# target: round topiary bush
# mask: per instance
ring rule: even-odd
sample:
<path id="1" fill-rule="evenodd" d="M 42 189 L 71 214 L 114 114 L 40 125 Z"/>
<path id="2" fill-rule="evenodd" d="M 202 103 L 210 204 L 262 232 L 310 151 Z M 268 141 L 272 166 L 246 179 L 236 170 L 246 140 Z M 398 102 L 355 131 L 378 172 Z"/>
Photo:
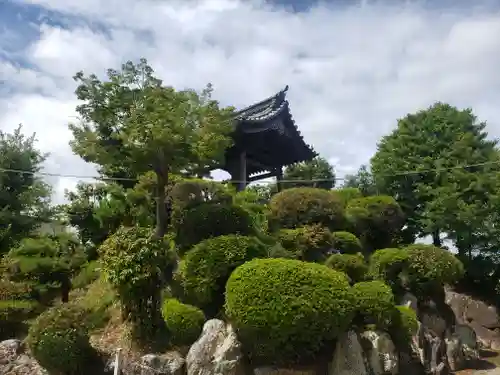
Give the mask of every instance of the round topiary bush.
<path id="1" fill-rule="evenodd" d="M 227 280 L 234 269 L 244 263 L 255 258 L 265 258 L 268 254 L 267 246 L 256 238 L 232 234 L 211 238 L 203 241 L 194 246 L 186 255 L 179 267 L 178 272 L 183 291 L 184 297 L 188 302 L 203 309 L 209 317 L 216 315 L 222 307 L 224 302 L 224 288 Z"/>
<path id="2" fill-rule="evenodd" d="M 269 224 L 272 229 L 285 228 L 294 228 L 314 224 L 320 224 L 327 227 L 331 230 L 340 229 L 345 222 L 344 217 L 343 203 L 338 196 L 327 190 L 316 188 L 292 188 L 284 190 L 274 195 L 271 199 L 269 206 L 270 211 L 269 216 Z"/>
<path id="3" fill-rule="evenodd" d="M 352 286 L 352 291 L 355 303 L 357 307 L 357 312 L 356 323 L 360 325 L 376 325 L 378 328 L 383 329 L 388 328 L 392 321 L 394 308 L 395 304 L 394 300 L 394 296 L 390 287 L 381 281 L 368 281 L 364 282 L 360 282 Z"/>
<path id="4" fill-rule="evenodd" d="M 310 225 L 294 229 L 283 229 L 279 231 L 277 236 L 279 241 L 285 250 L 294 253 L 296 258 L 305 261 L 310 261 L 323 262 L 332 246 L 332 233 L 326 228 L 316 224 L 317 225 Z"/>
<path id="5" fill-rule="evenodd" d="M 194 306 L 181 303 L 178 299 L 169 298 L 164 301 L 162 308 L 162 315 L 164 319 L 169 336 L 171 344 L 178 347 L 190 346 L 192 344 L 197 340 L 201 333 L 205 320 L 205 316 L 202 311 Z"/>
<path id="6" fill-rule="evenodd" d="M 389 248 L 387 249 L 381 249 L 376 251 L 371 255 L 369 265 L 369 274 L 371 278 L 376 279 L 383 280 L 394 289 L 402 286 L 405 282 L 404 277 L 407 272 L 408 256 L 408 252 L 395 248 Z"/>
<path id="7" fill-rule="evenodd" d="M 363 248 L 360 240 L 353 234 L 348 232 L 342 231 L 332 232 L 332 245 L 334 249 L 339 251 L 345 254 L 357 254 L 358 252 L 362 252 Z"/>
<path id="8" fill-rule="evenodd" d="M 336 189 L 332 190 L 332 192 L 338 195 L 341 199 L 344 205 L 347 206 L 347 205 L 351 200 L 361 198 L 363 195 L 359 189 L 357 188 L 352 188 L 346 187 L 344 188 Z"/>
<path id="9" fill-rule="evenodd" d="M 73 304 L 64 304 L 52 308 L 46 311 L 39 316 L 31 326 L 29 330 L 28 343 L 32 354 L 39 364 L 51 373 L 59 374 L 78 375 L 89 374 L 89 365 L 95 362 L 96 354 L 89 342 L 89 338 L 86 325 L 81 323 L 85 321 L 85 311 Z"/>
<path id="10" fill-rule="evenodd" d="M 408 345 L 410 341 L 412 336 L 416 334 L 418 330 L 418 319 L 415 311 L 409 307 L 405 306 L 396 306 L 393 317 L 393 321 L 390 329 L 390 333 L 391 337 L 397 345 Z"/>
<path id="11" fill-rule="evenodd" d="M 456 258 L 453 254 L 446 250 L 432 245 L 420 244 L 415 244 L 404 248 L 408 256 L 408 270 L 410 281 L 417 284 L 431 282 L 442 284 L 453 284 L 460 280 L 464 274 L 464 268 L 462 262 Z"/>
<path id="12" fill-rule="evenodd" d="M 333 254 L 327 259 L 326 264 L 327 266 L 335 270 L 343 272 L 350 278 L 351 282 L 359 282 L 364 280 L 366 276 L 368 268 L 365 262 L 364 257 L 360 254 L 353 255 L 351 254 Z"/>
<path id="13" fill-rule="evenodd" d="M 250 214 L 243 208 L 239 206 L 227 204 L 220 204 L 204 203 L 196 206 L 183 212 L 182 217 L 175 228 L 177 245 L 183 250 L 187 250 L 196 244 L 206 239 L 223 235 L 233 234 L 246 235 L 251 235 L 255 234 L 255 230 L 253 220 Z"/>
<path id="14" fill-rule="evenodd" d="M 374 250 L 390 246 L 393 241 L 393 236 L 401 229 L 404 224 L 404 215 L 398 203 L 391 196 L 371 196 L 351 200 L 348 204 L 346 210 L 346 216 L 348 220 L 356 229 L 356 233 L 363 237 L 364 247 Z"/>
<path id="15" fill-rule="evenodd" d="M 257 259 L 246 263 L 236 269 L 231 275 L 226 286 L 226 300 L 225 309 L 226 315 L 234 325 L 252 363 L 262 365 L 288 365 L 313 362 L 327 345 L 346 329 L 351 321 L 354 308 L 351 297 L 349 284 L 346 275 L 320 264 L 284 259 Z"/>

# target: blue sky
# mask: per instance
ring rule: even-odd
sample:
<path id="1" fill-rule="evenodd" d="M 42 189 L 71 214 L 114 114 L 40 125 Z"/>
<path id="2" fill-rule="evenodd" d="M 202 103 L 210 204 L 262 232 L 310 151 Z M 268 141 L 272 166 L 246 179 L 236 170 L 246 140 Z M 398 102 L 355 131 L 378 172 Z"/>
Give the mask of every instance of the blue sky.
<path id="1" fill-rule="evenodd" d="M 266 97 L 288 85 L 292 113 L 307 142 L 335 165 L 339 176 L 353 171 L 373 154 L 378 139 L 393 129 L 398 118 L 427 106 L 438 100 L 462 107 L 472 107 L 481 120 L 487 121 L 490 135 L 500 137 L 500 0 L 425 1 L 409 0 L 364 1 L 338 0 L 325 3 L 295 0 L 278 0 L 272 3 L 256 0 L 0 0 L 0 130 L 10 130 L 22 123 L 26 132 L 36 132 L 41 149 L 51 153 L 45 168 L 52 173 L 90 175 L 95 173 L 94 167 L 85 163 L 71 153 L 68 143 L 71 138 L 66 125 L 75 119 L 75 106 L 73 74 L 80 70 L 101 75 L 109 68 L 117 68 L 125 60 L 146 57 L 164 81 L 177 87 L 203 88 L 208 81 L 214 84 L 216 97 L 224 103 L 242 107 Z M 53 178 L 56 200 L 62 200 L 64 189 L 72 189 L 78 180 L 74 178 Z"/>

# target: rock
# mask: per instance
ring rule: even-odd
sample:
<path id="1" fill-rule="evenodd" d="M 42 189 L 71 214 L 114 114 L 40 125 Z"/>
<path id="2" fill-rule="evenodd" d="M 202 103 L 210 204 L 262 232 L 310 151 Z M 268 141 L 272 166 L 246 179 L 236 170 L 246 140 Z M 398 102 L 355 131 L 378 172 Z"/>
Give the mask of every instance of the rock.
<path id="1" fill-rule="evenodd" d="M 0 374 L 11 375 L 48 375 L 47 371 L 40 366 L 35 359 L 31 357 L 25 352 L 25 348 L 19 340 L 13 339 L 0 342 Z"/>
<path id="2" fill-rule="evenodd" d="M 365 354 L 368 360 L 368 363 L 372 371 L 372 375 L 390 374 L 394 375 L 398 374 L 399 368 L 398 352 L 391 338 L 387 333 L 374 331 L 364 331 L 361 335 L 364 344 Z"/>
<path id="3" fill-rule="evenodd" d="M 243 356 L 241 350 L 241 345 L 231 325 L 227 324 L 220 320 L 212 319 L 205 323 L 201 336 L 191 347 L 187 355 L 186 361 L 187 375 L 242 375 L 245 373 L 244 369 Z"/>
<path id="4" fill-rule="evenodd" d="M 182 375 L 184 371 L 185 359 L 177 352 L 170 352 L 161 355 L 149 354 L 141 357 L 141 364 L 143 367 L 140 375 L 153 375 L 157 374 L 166 375 Z"/>
<path id="5" fill-rule="evenodd" d="M 455 334 L 445 339 L 447 359 L 451 371 L 459 371 L 465 368 L 465 358 L 464 353 L 462 349 L 462 343 L 459 336 Z"/>
<path id="6" fill-rule="evenodd" d="M 317 371 L 313 369 L 300 370 L 288 369 L 281 369 L 266 367 L 264 368 L 256 368 L 254 371 L 254 375 L 318 375 Z"/>
<path id="7" fill-rule="evenodd" d="M 365 364 L 365 360 L 362 347 L 357 334 L 353 331 L 349 331 L 340 337 L 337 343 L 334 353 L 332 361 L 329 368 L 328 375 L 368 375 L 369 373 Z"/>
<path id="8" fill-rule="evenodd" d="M 462 350 L 466 359 L 466 360 L 479 359 L 479 345 L 475 331 L 471 327 L 467 325 L 457 325 L 455 328 L 455 333 L 460 339 Z"/>

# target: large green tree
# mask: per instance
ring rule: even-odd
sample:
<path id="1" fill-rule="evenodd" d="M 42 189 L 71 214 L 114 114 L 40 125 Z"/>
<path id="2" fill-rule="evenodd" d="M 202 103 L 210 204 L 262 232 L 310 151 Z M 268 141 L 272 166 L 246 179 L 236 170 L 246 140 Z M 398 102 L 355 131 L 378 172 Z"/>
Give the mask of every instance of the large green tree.
<path id="1" fill-rule="evenodd" d="M 283 185 L 284 188 L 302 187 L 314 187 L 326 189 L 332 189 L 335 185 L 335 174 L 333 166 L 324 158 L 320 157 L 313 158 L 313 160 L 299 163 L 286 167 L 284 171 L 284 180 L 286 181 Z M 298 180 L 296 182 L 292 180 Z"/>
<path id="2" fill-rule="evenodd" d="M 74 77 L 79 83 L 76 93 L 78 98 L 84 102 L 76 108 L 81 117 L 80 123 L 69 125 L 75 139 L 71 143 L 74 152 L 86 160 L 98 164 L 101 173 L 114 178 L 123 177 L 133 179 L 146 172 L 153 171 L 156 177 L 157 208 L 156 221 L 156 235 L 162 237 L 167 230 L 168 216 L 166 206 L 170 174 L 191 174 L 202 175 L 222 162 L 225 149 L 231 145 L 231 137 L 233 114 L 233 108 L 220 108 L 218 102 L 212 99 L 210 84 L 201 94 L 191 90 L 178 91 L 171 87 L 166 86 L 157 78 L 144 58 L 137 64 L 128 61 L 120 70 L 108 70 L 107 80 L 101 82 L 96 75 L 85 76 L 81 71 Z"/>
<path id="3" fill-rule="evenodd" d="M 51 192 L 50 186 L 35 174 L 40 171 L 46 156 L 36 146 L 35 135 L 26 137 L 22 132 L 22 127 L 20 126 L 11 133 L 0 131 L 0 255 L 5 253 L 19 241 L 33 232 L 52 216 L 49 207 Z"/>
<path id="4" fill-rule="evenodd" d="M 356 188 L 360 191 L 363 196 L 370 196 L 379 194 L 379 190 L 376 185 L 373 176 L 370 171 L 367 165 L 362 165 L 355 174 L 345 175 L 343 187 L 348 188 Z"/>
<path id="5" fill-rule="evenodd" d="M 496 141 L 488 140 L 484 122 L 479 122 L 470 109 L 460 110 L 448 104 L 437 103 L 428 108 L 400 119 L 396 129 L 378 143 L 377 151 L 371 160 L 371 168 L 376 184 L 389 194 L 396 197 L 408 219 L 407 227 L 416 236 L 432 235 L 434 244 L 440 247 L 442 234 L 447 234 L 454 239 L 460 252 L 466 252 L 473 241 L 474 234 L 482 225 L 481 221 L 493 207 L 494 199 L 497 193 L 498 155 L 496 148 Z"/>

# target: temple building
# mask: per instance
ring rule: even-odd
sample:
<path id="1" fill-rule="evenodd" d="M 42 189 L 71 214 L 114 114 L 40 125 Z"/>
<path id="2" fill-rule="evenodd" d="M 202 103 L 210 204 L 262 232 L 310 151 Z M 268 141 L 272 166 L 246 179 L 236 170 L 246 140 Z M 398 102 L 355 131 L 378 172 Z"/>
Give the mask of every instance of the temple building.
<path id="1" fill-rule="evenodd" d="M 260 102 L 250 106 L 236 113 L 236 120 L 235 131 L 233 135 L 234 145 L 226 153 L 226 161 L 222 169 L 231 174 L 231 180 L 237 184 L 238 190 L 243 190 L 251 182 L 271 177 L 276 177 L 279 191 L 281 188 L 280 181 L 283 175 L 283 167 L 296 163 L 310 160 L 317 156 L 316 152 L 305 142 L 292 117 L 286 95 L 288 86 L 283 90 Z"/>

